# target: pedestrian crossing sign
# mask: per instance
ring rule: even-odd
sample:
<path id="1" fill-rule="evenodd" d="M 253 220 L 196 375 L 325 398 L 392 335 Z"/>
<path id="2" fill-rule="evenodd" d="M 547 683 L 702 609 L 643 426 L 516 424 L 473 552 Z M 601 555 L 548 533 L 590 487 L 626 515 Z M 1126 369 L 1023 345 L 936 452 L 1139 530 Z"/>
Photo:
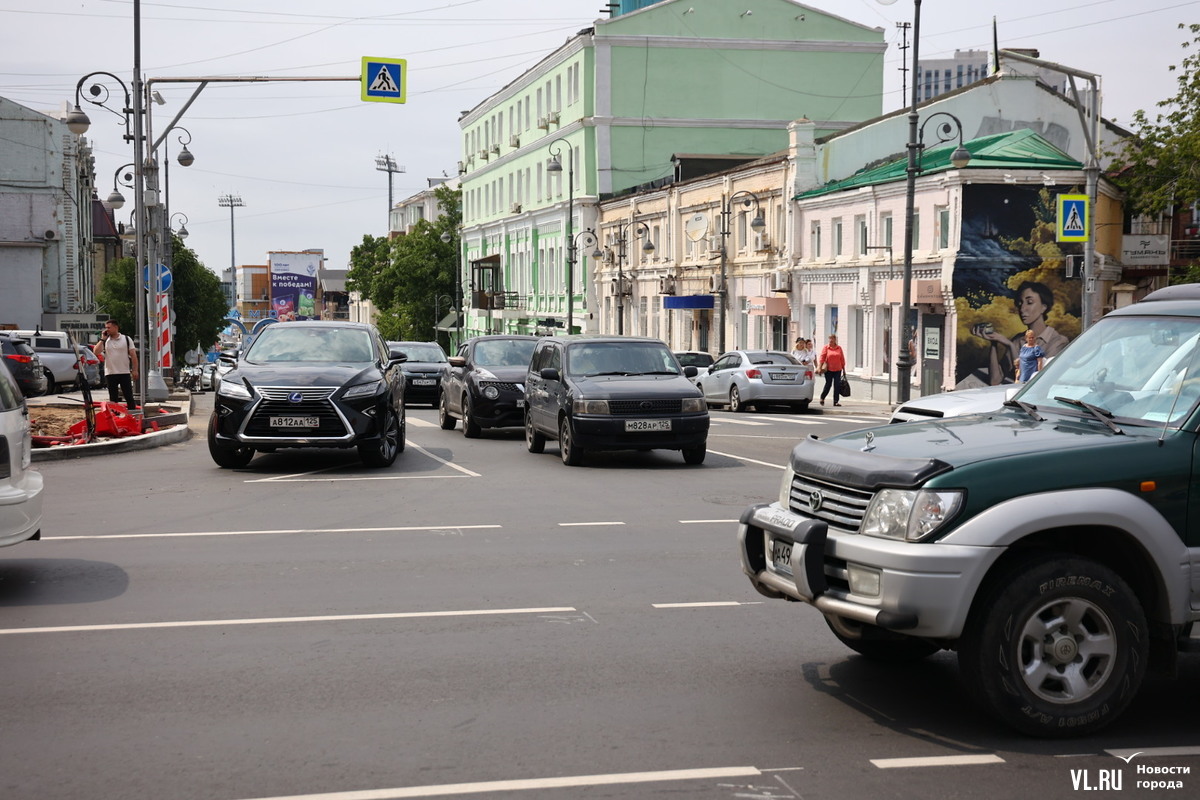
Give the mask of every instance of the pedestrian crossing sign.
<path id="1" fill-rule="evenodd" d="M 1090 225 L 1089 212 L 1089 199 L 1087 195 L 1077 195 L 1059 194 L 1057 205 L 1057 242 L 1087 242 L 1089 238 Z"/>
<path id="2" fill-rule="evenodd" d="M 402 103 L 406 103 L 406 60 L 369 57 L 362 57 L 361 96 L 362 101 Z"/>

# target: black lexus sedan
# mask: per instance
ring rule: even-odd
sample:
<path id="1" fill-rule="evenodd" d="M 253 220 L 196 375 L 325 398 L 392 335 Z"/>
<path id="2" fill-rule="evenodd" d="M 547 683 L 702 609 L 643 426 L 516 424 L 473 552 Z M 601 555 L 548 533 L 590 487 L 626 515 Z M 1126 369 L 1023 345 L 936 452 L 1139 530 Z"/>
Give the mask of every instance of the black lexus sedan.
<path id="1" fill-rule="evenodd" d="M 469 438 L 479 437 L 484 428 L 518 427 L 523 424 L 525 399 L 524 380 L 532 353 L 539 337 L 523 335 L 487 335 L 470 338 L 461 345 L 457 354 L 449 359 L 442 376 L 439 418 L 441 429 L 453 430 L 457 419 L 462 419 L 464 435 Z"/>
<path id="2" fill-rule="evenodd" d="M 410 406 L 420 403 L 428 403 L 433 407 L 438 407 L 440 380 L 442 372 L 447 363 L 447 357 L 440 344 L 436 342 L 402 341 L 388 341 L 388 348 L 402 352 L 406 358 L 402 368 L 405 379 L 405 403 Z"/>
<path id="3" fill-rule="evenodd" d="M 274 324 L 262 330 L 220 382 L 208 431 L 209 452 L 215 463 L 224 468 L 246 467 L 256 451 L 269 452 L 282 448 L 356 448 L 363 463 L 373 467 L 389 467 L 404 449 L 406 428 L 401 351 L 390 350 L 374 326 L 360 323 L 319 321 L 299 321 Z"/>

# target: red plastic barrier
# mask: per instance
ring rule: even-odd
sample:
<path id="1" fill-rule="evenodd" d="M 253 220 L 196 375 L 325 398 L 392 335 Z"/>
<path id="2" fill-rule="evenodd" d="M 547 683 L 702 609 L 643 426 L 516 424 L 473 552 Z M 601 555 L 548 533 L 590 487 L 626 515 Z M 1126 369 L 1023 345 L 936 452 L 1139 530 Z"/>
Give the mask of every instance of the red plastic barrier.
<path id="1" fill-rule="evenodd" d="M 131 415 L 123 404 L 106 401 L 93 403 L 95 412 L 95 435 L 100 436 L 119 436 L 138 435 L 142 433 L 142 425 L 141 418 Z M 86 431 L 86 420 L 72 425 L 68 430 L 68 434 L 78 436 Z"/>

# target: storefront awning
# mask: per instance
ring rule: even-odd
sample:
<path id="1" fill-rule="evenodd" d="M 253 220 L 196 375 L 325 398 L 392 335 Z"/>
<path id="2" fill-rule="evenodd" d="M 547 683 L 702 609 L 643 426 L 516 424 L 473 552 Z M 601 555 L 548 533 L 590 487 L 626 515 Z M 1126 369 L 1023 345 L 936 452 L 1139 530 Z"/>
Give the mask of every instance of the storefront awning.
<path id="1" fill-rule="evenodd" d="M 715 304 L 713 295 L 693 295 L 671 296 L 669 295 L 664 297 L 664 309 L 713 309 Z"/>

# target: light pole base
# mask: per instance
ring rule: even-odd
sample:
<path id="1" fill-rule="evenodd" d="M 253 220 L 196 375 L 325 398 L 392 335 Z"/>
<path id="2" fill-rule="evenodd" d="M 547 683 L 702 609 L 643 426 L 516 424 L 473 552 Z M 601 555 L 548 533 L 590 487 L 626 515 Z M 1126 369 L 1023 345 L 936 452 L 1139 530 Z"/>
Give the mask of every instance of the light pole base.
<path id="1" fill-rule="evenodd" d="M 169 397 L 169 391 L 159 370 L 151 370 L 147 375 L 147 402 L 161 402 L 166 401 Z"/>

